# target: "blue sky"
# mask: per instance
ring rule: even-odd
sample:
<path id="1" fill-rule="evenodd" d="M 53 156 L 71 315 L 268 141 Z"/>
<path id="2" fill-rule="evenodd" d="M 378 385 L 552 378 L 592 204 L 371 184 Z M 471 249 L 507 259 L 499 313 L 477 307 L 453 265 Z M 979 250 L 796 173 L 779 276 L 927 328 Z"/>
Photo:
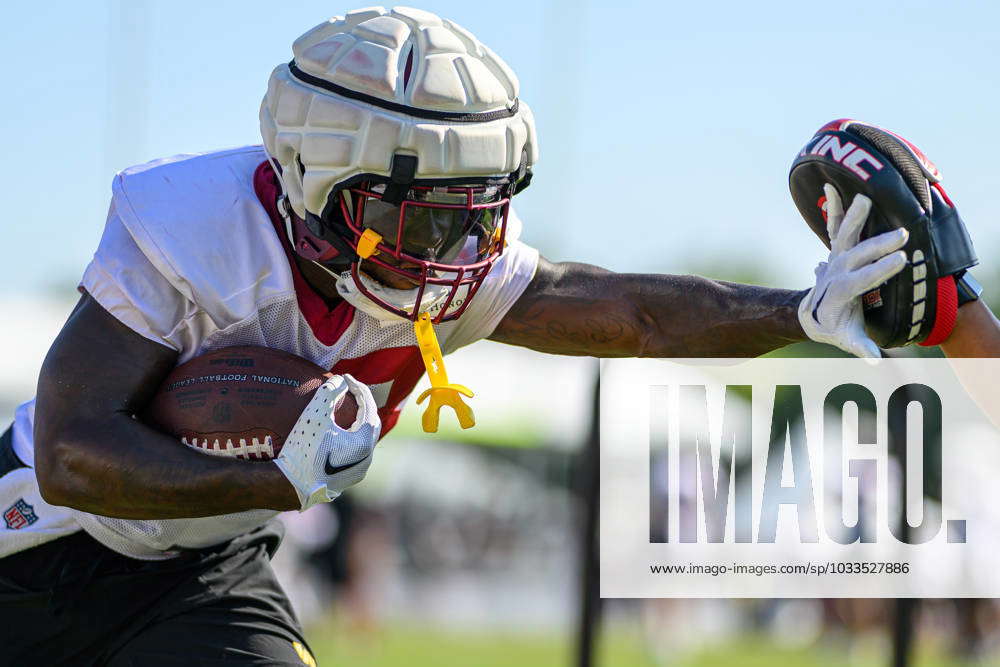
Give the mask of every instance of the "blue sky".
<path id="1" fill-rule="evenodd" d="M 622 271 L 682 271 L 762 265 L 771 285 L 807 286 L 822 249 L 795 212 L 786 188 L 787 167 L 796 151 L 826 120 L 847 116 L 875 122 L 909 137 L 937 162 L 988 267 L 1000 248 L 1000 230 L 992 204 L 996 178 L 999 36 L 997 3 L 866 2 L 804 3 L 539 2 L 487 3 L 431 0 L 418 5 L 458 21 L 504 57 L 521 78 L 521 95 L 535 111 L 542 154 L 533 186 L 519 197 L 526 238 L 553 259 L 589 261 Z M 44 13 L 30 3 L 16 3 L 4 10 L 7 28 L 0 50 L 7 74 L 0 126 L 6 152 L 0 174 L 8 190 L 0 273 L 0 294 L 23 294 L 73 281 L 80 275 L 100 236 L 114 170 L 155 157 L 258 142 L 257 108 L 272 66 L 290 58 L 290 43 L 306 29 L 352 6 L 326 2 L 116 0 L 105 3 L 46 2 Z"/>

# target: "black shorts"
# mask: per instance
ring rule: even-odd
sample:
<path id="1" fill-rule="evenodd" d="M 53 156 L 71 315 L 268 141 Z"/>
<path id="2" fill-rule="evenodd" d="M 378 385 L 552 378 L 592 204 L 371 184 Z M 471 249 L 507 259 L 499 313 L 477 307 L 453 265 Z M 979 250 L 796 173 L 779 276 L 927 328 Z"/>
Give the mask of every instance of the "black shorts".
<path id="1" fill-rule="evenodd" d="M 215 548 L 188 552 L 168 561 L 141 561 L 116 554 L 82 532 L 0 559 L 0 666 L 37 664 L 52 665 L 162 666 L 215 665 L 315 665 L 293 611 L 270 566 L 270 559 L 281 540 L 281 530 L 272 524 Z"/>

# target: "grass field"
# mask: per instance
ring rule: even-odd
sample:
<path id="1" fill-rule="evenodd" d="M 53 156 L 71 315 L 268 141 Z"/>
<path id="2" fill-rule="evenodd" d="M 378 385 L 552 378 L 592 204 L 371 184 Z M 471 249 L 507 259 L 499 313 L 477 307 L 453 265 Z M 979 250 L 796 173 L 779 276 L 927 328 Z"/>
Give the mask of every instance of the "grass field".
<path id="1" fill-rule="evenodd" d="M 564 638 L 548 635 L 514 634 L 481 634 L 397 626 L 383 628 L 376 634 L 357 635 L 347 631 L 341 624 L 334 623 L 326 627 L 312 626 L 309 639 L 319 665 L 362 667 L 421 667 L 425 665 L 436 667 L 533 667 L 569 665 L 573 663 L 572 648 Z M 602 646 L 602 665 L 652 666 L 656 664 L 646 658 L 640 645 L 626 637 L 613 637 Z"/>
<path id="2" fill-rule="evenodd" d="M 308 636 L 320 666 L 381 667 L 568 667 L 575 664 L 572 647 L 567 638 L 550 635 L 468 633 L 399 625 L 382 627 L 377 633 L 354 634 L 337 622 L 312 627 Z M 596 664 L 601 667 L 882 667 L 890 664 L 883 647 L 862 649 L 849 657 L 842 651 L 814 649 L 784 649 L 758 638 L 750 638 L 658 662 L 634 635 L 618 632 L 604 637 Z M 931 647 L 924 647 L 913 663 L 913 667 L 958 667 L 965 664 L 943 656 Z"/>

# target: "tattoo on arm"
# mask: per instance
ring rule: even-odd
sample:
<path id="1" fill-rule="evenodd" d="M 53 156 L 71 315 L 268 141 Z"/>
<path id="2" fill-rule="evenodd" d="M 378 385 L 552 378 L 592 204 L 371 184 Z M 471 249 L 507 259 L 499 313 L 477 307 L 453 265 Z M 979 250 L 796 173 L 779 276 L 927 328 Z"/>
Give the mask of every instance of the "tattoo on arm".
<path id="1" fill-rule="evenodd" d="M 695 276 L 620 274 L 589 265 L 572 263 L 553 264 L 542 258 L 532 283 L 489 338 L 550 353 L 607 357 L 670 357 L 755 356 L 805 338 L 797 319 L 797 306 L 804 293 L 717 281 Z"/>

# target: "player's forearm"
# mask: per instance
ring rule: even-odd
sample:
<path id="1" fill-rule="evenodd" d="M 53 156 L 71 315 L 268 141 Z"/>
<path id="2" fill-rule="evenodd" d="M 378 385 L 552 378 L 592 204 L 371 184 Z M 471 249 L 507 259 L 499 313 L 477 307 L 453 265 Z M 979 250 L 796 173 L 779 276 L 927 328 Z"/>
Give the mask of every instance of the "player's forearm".
<path id="1" fill-rule="evenodd" d="M 959 308 L 954 329 L 950 337 L 939 346 L 948 357 L 958 358 L 965 357 L 991 358 L 1000 356 L 1000 322 L 984 302 L 978 299 Z"/>
<path id="2" fill-rule="evenodd" d="M 792 291 L 713 280 L 697 276 L 646 275 L 627 274 L 622 276 L 625 289 L 637 307 L 646 332 L 636 356 L 653 357 L 753 357 L 805 339 L 796 313 L 805 291 Z"/>
<path id="3" fill-rule="evenodd" d="M 159 433 L 121 413 L 101 424 L 83 419 L 63 425 L 60 433 L 36 433 L 36 442 L 43 443 L 42 456 L 36 456 L 36 468 L 42 493 L 48 502 L 106 516 L 135 519 L 163 519 L 221 515 L 253 509 L 289 510 L 300 506 L 295 491 L 274 464 L 205 455 L 179 443 L 174 438 Z"/>
<path id="4" fill-rule="evenodd" d="M 533 282 L 492 334 L 491 339 L 551 353 L 608 357 L 650 357 L 755 356 L 805 338 L 797 319 L 797 306 L 805 293 L 715 281 L 695 276 L 619 274 L 586 264 L 566 263 L 554 264 L 542 259 Z"/>

